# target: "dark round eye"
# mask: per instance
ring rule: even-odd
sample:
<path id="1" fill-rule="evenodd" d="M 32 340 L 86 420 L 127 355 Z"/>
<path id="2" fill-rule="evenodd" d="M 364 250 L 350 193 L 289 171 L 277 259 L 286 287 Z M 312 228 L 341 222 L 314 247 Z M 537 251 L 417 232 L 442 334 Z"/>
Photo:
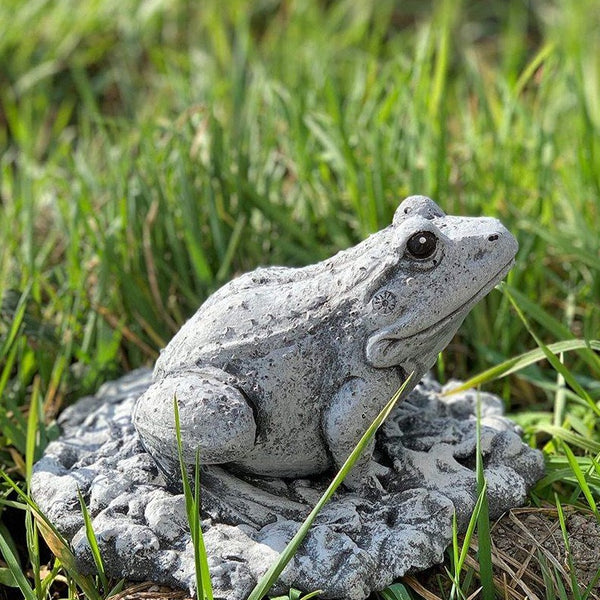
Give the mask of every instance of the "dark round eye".
<path id="1" fill-rule="evenodd" d="M 426 259 L 433 255 L 436 249 L 437 243 L 437 238 L 431 231 L 421 231 L 411 236 L 408 241 L 406 247 L 408 252 L 414 257 L 420 259 Z"/>

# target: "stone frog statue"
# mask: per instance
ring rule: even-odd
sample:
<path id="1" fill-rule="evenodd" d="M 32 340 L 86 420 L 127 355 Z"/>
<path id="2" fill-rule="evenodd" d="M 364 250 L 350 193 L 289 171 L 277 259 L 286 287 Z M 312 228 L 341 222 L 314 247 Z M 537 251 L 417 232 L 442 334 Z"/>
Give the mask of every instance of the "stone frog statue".
<path id="1" fill-rule="evenodd" d="M 448 216 L 426 196 L 405 198 L 396 211 L 392 224 L 351 248 L 317 264 L 302 268 L 262 267 L 234 279 L 209 297 L 166 347 L 156 363 L 152 385 L 138 400 L 132 417 L 142 443 L 173 484 L 180 479 L 174 423 L 173 397 L 178 398 L 184 459 L 191 469 L 199 448 L 201 464 L 227 464 L 236 472 L 273 477 L 305 477 L 341 465 L 384 405 L 412 371 L 412 387 L 432 367 L 439 352 L 449 343 L 470 309 L 496 285 L 511 268 L 518 247 L 515 238 L 495 219 Z M 344 482 L 351 489 L 371 488 L 375 484 L 370 447 Z"/>

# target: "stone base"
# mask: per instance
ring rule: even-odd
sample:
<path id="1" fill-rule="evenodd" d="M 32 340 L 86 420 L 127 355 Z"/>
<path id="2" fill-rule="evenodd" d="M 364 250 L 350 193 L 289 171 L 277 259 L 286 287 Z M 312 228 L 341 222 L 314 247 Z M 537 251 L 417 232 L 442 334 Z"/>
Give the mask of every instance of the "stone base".
<path id="1" fill-rule="evenodd" d="M 375 458 L 381 489 L 365 497 L 341 488 L 320 514 L 301 547 L 278 580 L 277 591 L 324 589 L 323 598 L 362 600 L 375 590 L 381 590 L 408 572 L 424 569 L 442 561 L 445 548 L 451 543 L 452 514 L 456 512 L 460 528 L 466 527 L 476 501 L 475 453 L 476 445 L 475 413 L 477 394 L 471 391 L 441 398 L 441 386 L 431 379 L 424 379 L 403 403 L 398 406 L 378 434 Z M 49 445 L 44 456 L 35 467 L 31 488 L 34 499 L 72 545 L 82 571 L 93 572 L 94 564 L 86 538 L 77 493 L 80 488 L 88 506 L 107 572 L 115 577 L 156 582 L 194 589 L 194 561 L 183 495 L 168 488 L 160 471 L 142 447 L 131 421 L 132 405 L 151 383 L 151 371 L 139 370 L 101 387 L 96 396 L 84 398 L 61 414 L 62 437 Z M 243 600 L 285 546 L 326 487 L 331 477 L 295 480 L 250 478 L 210 465 L 202 469 L 203 530 L 216 599 Z M 481 392 L 481 443 L 492 519 L 525 501 L 527 491 L 544 473 L 542 454 L 522 443 L 516 426 L 502 415 L 502 400 Z"/>

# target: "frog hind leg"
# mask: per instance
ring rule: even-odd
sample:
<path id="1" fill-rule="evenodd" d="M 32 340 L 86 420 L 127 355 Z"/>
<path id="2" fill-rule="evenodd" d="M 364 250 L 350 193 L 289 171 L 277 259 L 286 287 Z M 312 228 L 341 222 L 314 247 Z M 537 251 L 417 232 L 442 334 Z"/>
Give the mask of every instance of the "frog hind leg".
<path id="1" fill-rule="evenodd" d="M 200 367 L 192 370 L 179 371 L 154 382 L 138 400 L 135 406 L 132 419 L 143 446 L 165 474 L 170 483 L 178 485 L 181 479 L 174 415 L 174 398 L 177 398 L 182 442 L 183 458 L 189 472 L 193 472 L 198 450 L 201 464 L 221 464 L 241 459 L 255 446 L 256 426 L 253 409 L 242 392 L 234 384 L 233 378 L 223 370 L 212 367 Z"/>

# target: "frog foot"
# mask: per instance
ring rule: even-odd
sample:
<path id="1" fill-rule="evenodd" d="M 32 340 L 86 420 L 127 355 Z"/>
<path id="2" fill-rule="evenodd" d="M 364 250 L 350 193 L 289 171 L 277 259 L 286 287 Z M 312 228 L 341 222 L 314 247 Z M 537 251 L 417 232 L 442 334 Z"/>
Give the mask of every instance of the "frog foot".
<path id="1" fill-rule="evenodd" d="M 189 472 L 193 472 L 198 451 L 201 464 L 219 464 L 241 459 L 253 448 L 256 435 L 256 427 L 253 410 L 243 393 L 234 386 L 231 375 L 215 367 L 204 367 L 193 370 L 178 371 L 157 381 L 138 399 L 133 414 L 133 423 L 139 435 L 142 444 L 164 473 L 171 484 L 180 485 L 181 479 L 175 424 L 174 398 L 177 402 L 182 442 L 182 455 Z"/>

